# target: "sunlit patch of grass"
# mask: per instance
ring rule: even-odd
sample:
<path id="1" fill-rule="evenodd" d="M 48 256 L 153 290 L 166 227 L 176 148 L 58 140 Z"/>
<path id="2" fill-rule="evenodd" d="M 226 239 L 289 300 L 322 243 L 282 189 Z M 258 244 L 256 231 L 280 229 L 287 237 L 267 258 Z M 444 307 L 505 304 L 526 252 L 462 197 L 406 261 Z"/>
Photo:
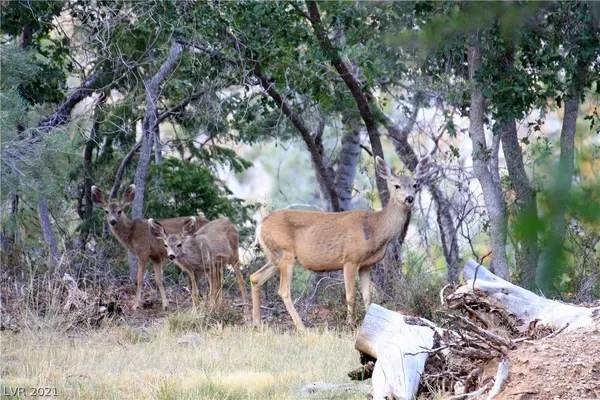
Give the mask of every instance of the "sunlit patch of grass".
<path id="1" fill-rule="evenodd" d="M 223 324 L 209 325 L 215 321 L 196 310 L 187 310 L 182 313 L 175 313 L 161 322 L 145 328 L 138 328 L 114 324 L 106 328 L 85 331 L 75 335 L 66 334 L 60 329 L 24 329 L 19 333 L 1 332 L 2 354 L 2 384 L 8 387 L 48 386 L 57 388 L 59 398 L 104 399 L 108 398 L 131 399 L 149 398 L 168 399 L 292 399 L 300 397 L 300 389 L 304 384 L 316 381 L 339 383 L 349 382 L 346 373 L 357 366 L 358 358 L 354 348 L 354 333 L 323 329 L 299 333 L 266 326 L 258 328 Z M 177 344 L 177 339 L 192 332 L 197 343 Z"/>

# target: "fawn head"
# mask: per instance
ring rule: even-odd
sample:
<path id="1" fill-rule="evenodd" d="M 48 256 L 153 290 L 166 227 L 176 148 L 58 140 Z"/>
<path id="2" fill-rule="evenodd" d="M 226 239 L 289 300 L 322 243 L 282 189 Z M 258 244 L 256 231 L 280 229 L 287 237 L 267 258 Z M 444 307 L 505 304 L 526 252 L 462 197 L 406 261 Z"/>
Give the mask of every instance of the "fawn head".
<path id="1" fill-rule="evenodd" d="M 91 191 L 93 200 L 103 208 L 106 217 L 111 226 L 115 227 L 124 218 L 126 218 L 124 212 L 127 206 L 128 206 L 133 202 L 135 195 L 135 185 L 130 185 L 123 194 L 121 200 L 113 199 L 107 201 L 102 190 L 96 186 L 92 186 Z"/>
<path id="2" fill-rule="evenodd" d="M 190 217 L 183 225 L 181 232 L 169 235 L 161 224 L 153 219 L 149 219 L 148 222 L 152 235 L 156 238 L 163 241 L 168 255 L 169 260 L 173 261 L 185 254 L 183 244 L 187 238 L 189 236 L 194 234 L 196 230 L 196 217 Z"/>

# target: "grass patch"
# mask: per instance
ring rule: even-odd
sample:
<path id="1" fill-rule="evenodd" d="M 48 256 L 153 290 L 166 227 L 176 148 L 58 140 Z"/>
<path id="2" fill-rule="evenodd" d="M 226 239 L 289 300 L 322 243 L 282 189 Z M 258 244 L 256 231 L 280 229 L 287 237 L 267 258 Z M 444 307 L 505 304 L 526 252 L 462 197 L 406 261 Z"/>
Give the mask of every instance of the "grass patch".
<path id="1" fill-rule="evenodd" d="M 357 355 L 354 349 L 354 334 L 324 329 L 299 334 L 268 327 L 255 328 L 225 323 L 210 325 L 216 318 L 197 310 L 187 310 L 172 314 L 160 322 L 144 329 L 112 324 L 104 328 L 69 334 L 60 329 L 50 329 L 51 324 L 33 329 L 25 329 L 18 333 L 4 331 L 0 333 L 1 346 L 2 386 L 13 388 L 39 386 L 56 387 L 60 399 L 138 399 L 143 398 L 166 399 L 300 399 L 299 389 L 305 384 L 316 381 L 339 383 L 349 382 L 346 373 L 357 366 Z M 177 344 L 177 338 L 194 331 L 198 336 L 198 345 Z"/>

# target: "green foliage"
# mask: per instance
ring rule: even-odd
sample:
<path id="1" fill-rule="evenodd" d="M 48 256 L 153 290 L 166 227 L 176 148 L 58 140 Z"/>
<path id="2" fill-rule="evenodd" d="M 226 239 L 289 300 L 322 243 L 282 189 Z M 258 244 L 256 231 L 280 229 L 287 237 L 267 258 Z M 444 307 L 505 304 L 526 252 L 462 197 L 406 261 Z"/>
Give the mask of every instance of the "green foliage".
<path id="1" fill-rule="evenodd" d="M 168 157 L 158 166 L 153 164 L 149 172 L 148 183 L 146 190 L 146 214 L 156 218 L 165 218 L 198 215 L 201 211 L 209 219 L 214 219 L 222 215 L 230 219 L 238 228 L 240 232 L 240 241 L 251 241 L 253 232 L 251 225 L 253 208 L 245 205 L 241 199 L 230 198 L 231 192 L 214 174 L 210 169 L 204 166 L 172 157 Z"/>

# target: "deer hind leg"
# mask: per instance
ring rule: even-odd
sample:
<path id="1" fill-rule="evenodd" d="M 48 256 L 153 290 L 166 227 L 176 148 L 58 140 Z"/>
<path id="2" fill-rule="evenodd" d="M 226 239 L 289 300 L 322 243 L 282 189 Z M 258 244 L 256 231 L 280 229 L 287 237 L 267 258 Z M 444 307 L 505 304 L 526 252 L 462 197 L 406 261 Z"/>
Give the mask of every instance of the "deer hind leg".
<path id="1" fill-rule="evenodd" d="M 263 267 L 250 276 L 251 285 L 251 291 L 253 311 L 253 325 L 260 325 L 261 320 L 260 301 L 260 294 L 261 288 L 265 283 L 279 272 L 278 266 L 269 260 Z"/>
<path id="2" fill-rule="evenodd" d="M 368 308 L 371 302 L 371 285 L 370 270 L 370 266 L 364 266 L 359 269 L 360 288 L 366 310 Z"/>
<path id="3" fill-rule="evenodd" d="M 142 289 L 145 272 L 146 266 L 148 259 L 143 257 L 138 257 L 137 283 L 136 292 L 136 296 L 134 301 L 133 308 L 135 310 L 141 307 L 141 303 Z"/>
<path id="4" fill-rule="evenodd" d="M 305 327 L 293 303 L 291 295 L 291 284 L 293 273 L 293 269 L 295 262 L 294 257 L 288 254 L 283 256 L 279 262 L 280 270 L 280 283 L 279 294 L 283 300 L 288 312 L 291 316 L 296 328 L 300 331 L 304 330 Z"/>
<path id="5" fill-rule="evenodd" d="M 350 264 L 346 264 L 343 268 L 344 281 L 346 294 L 347 308 L 347 321 L 348 325 L 353 326 L 355 325 L 354 316 L 355 292 L 355 289 L 357 269 L 356 265 Z"/>
<path id="6" fill-rule="evenodd" d="M 167 311 L 168 305 L 168 300 L 165 291 L 163 281 L 163 266 L 162 262 L 157 262 L 153 261 L 155 280 L 160 293 L 162 304 L 162 309 Z"/>
<path id="7" fill-rule="evenodd" d="M 245 284 L 243 277 L 240 270 L 239 261 L 232 265 L 236 276 L 242 299 L 242 301 L 245 305 L 247 302 L 247 296 Z"/>

